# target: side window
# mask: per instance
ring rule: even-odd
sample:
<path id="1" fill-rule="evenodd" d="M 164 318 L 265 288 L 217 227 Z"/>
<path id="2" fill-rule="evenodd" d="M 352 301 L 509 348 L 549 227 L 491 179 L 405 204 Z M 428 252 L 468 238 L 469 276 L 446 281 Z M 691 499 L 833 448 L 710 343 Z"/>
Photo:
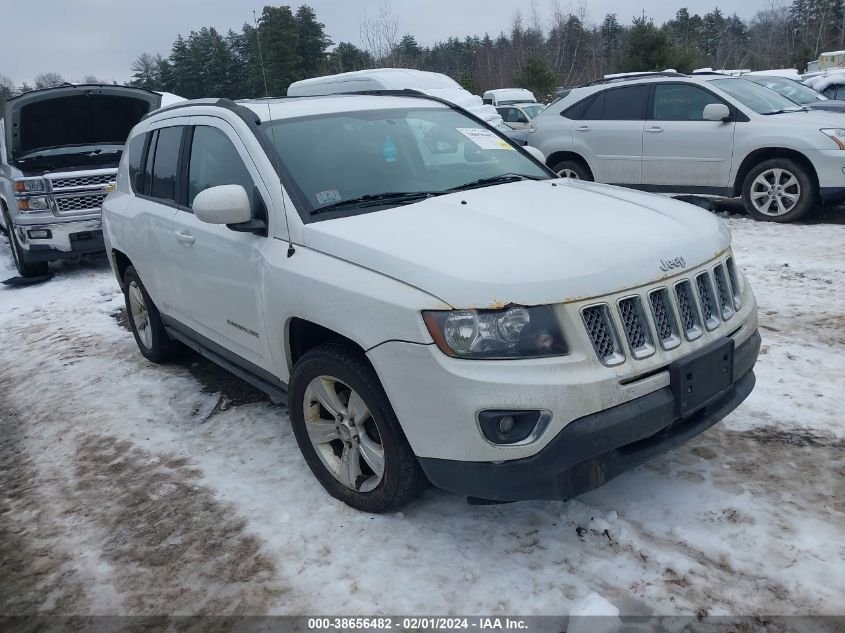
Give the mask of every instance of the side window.
<path id="1" fill-rule="evenodd" d="M 583 113 L 582 119 L 587 120 L 598 120 L 602 118 L 602 114 L 605 98 L 605 93 L 602 92 L 592 101 Z"/>
<path id="2" fill-rule="evenodd" d="M 582 118 L 585 112 L 594 99 L 590 96 L 578 102 L 562 111 L 560 115 L 572 120 L 578 120 Z"/>
<path id="3" fill-rule="evenodd" d="M 129 143 L 126 150 L 128 161 L 128 171 L 131 188 L 134 192 L 138 192 L 142 191 L 143 183 L 141 179 L 143 172 L 142 164 L 143 152 L 147 134 L 136 135 Z"/>
<path id="4" fill-rule="evenodd" d="M 710 92 L 698 86 L 685 84 L 657 84 L 655 88 L 653 115 L 653 120 L 670 121 L 698 121 L 703 120 L 703 111 L 706 104 L 723 103 Z"/>
<path id="5" fill-rule="evenodd" d="M 152 180 L 152 169 L 157 143 L 159 131 L 157 130 L 149 133 L 150 141 L 143 172 L 140 192 L 146 195 L 150 195 L 150 188 Z"/>
<path id="6" fill-rule="evenodd" d="M 152 197 L 171 202 L 176 202 L 177 181 L 177 171 L 183 126 L 162 128 L 159 131 L 152 171 L 152 180 L 150 193 Z"/>
<path id="7" fill-rule="evenodd" d="M 645 119 L 649 89 L 648 85 L 637 85 L 628 87 L 612 89 L 605 92 L 604 108 L 601 118 L 605 120 L 641 120 Z"/>
<path id="8" fill-rule="evenodd" d="M 214 186 L 230 184 L 238 184 L 244 187 L 254 208 L 255 185 L 252 178 L 236 148 L 223 132 L 216 128 L 207 126 L 196 126 L 194 130 L 191 148 L 188 178 L 188 206 L 192 206 L 194 198 L 202 191 Z"/>

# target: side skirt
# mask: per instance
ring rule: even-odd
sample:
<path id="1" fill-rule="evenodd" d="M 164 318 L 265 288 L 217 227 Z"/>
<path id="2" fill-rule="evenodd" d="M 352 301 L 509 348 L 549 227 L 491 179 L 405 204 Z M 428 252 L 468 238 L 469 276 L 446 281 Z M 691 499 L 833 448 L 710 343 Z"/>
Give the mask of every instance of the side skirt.
<path id="1" fill-rule="evenodd" d="M 273 403 L 287 403 L 287 385 L 260 368 L 235 355 L 183 325 L 162 314 L 167 334 L 172 338 L 179 341 L 188 347 L 229 372 L 267 394 Z"/>

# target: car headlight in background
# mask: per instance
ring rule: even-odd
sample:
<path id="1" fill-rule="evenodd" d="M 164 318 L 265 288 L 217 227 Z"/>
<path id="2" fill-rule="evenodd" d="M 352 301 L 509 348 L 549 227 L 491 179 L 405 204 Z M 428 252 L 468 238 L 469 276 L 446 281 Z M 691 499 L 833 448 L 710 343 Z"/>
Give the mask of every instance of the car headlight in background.
<path id="1" fill-rule="evenodd" d="M 840 150 L 845 150 L 845 129 L 841 128 L 829 128 L 825 129 L 821 129 L 820 131 L 827 136 L 833 140 L 837 145 Z"/>
<path id="2" fill-rule="evenodd" d="M 537 306 L 533 307 L 511 306 L 498 310 L 473 310 L 429 311 L 423 312 L 423 318 L 438 348 L 449 356 L 476 359 L 512 359 L 564 355 L 568 350 L 561 330 L 551 306 Z"/>
<path id="3" fill-rule="evenodd" d="M 37 197 L 22 198 L 17 201 L 18 210 L 25 212 L 29 212 L 49 210 L 50 206 L 47 198 L 42 196 L 35 196 Z"/>
<path id="4" fill-rule="evenodd" d="M 46 192 L 46 184 L 43 178 L 28 178 L 15 181 L 15 193 L 42 193 Z"/>

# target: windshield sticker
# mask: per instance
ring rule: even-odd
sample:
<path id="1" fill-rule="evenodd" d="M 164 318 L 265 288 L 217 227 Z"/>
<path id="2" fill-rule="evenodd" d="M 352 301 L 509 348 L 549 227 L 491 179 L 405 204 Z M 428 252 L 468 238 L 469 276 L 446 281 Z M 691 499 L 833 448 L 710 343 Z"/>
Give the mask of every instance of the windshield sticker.
<path id="1" fill-rule="evenodd" d="M 479 147 L 483 149 L 515 150 L 512 146 L 504 140 L 497 136 L 492 131 L 480 128 L 456 128 L 456 130 L 474 142 Z"/>
<path id="2" fill-rule="evenodd" d="M 340 201 L 342 199 L 341 196 L 337 190 L 329 190 L 316 193 L 316 197 L 318 204 L 323 205 Z"/>

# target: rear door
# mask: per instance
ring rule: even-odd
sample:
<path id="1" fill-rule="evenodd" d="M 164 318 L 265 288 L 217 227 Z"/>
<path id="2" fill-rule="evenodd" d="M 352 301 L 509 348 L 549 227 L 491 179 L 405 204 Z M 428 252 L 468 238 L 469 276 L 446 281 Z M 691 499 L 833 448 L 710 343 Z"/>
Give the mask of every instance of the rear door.
<path id="1" fill-rule="evenodd" d="M 654 93 L 648 119 L 645 125 L 643 139 L 643 184 L 665 186 L 679 186 L 681 190 L 729 186 L 732 160 L 735 122 L 709 121 L 703 119 L 703 108 L 709 104 L 719 104 L 730 105 L 704 87 L 688 83 L 662 83 L 654 85 Z"/>
<path id="2" fill-rule="evenodd" d="M 646 113 L 649 90 L 648 84 L 608 88 L 596 96 L 573 127 L 573 145 L 576 151 L 587 158 L 597 181 L 618 184 L 641 184 L 641 163 L 644 121 Z"/>
<path id="3" fill-rule="evenodd" d="M 271 197 L 250 154 L 231 126 L 224 120 L 209 116 L 193 116 L 191 120 L 191 131 L 186 136 L 186 148 L 183 155 L 185 191 L 181 205 L 173 218 L 171 235 L 174 263 L 170 271 L 173 283 L 180 300 L 177 319 L 197 333 L 263 369 L 270 370 L 274 367 L 268 355 L 260 289 L 263 257 L 262 251 L 269 239 L 265 236 L 232 230 L 226 226 L 204 223 L 191 212 L 192 203 L 197 194 L 210 187 L 227 184 L 242 184 L 250 197 L 254 217 L 269 218 L 267 205 L 271 203 Z"/>

